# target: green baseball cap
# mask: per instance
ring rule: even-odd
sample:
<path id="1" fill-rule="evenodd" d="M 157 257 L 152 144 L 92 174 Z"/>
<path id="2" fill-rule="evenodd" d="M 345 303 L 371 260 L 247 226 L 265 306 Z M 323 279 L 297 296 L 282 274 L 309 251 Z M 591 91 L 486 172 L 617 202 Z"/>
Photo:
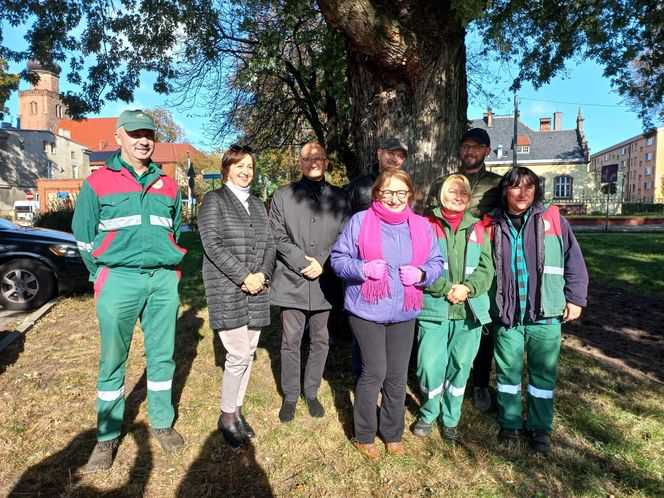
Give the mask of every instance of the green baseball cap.
<path id="1" fill-rule="evenodd" d="M 152 117 L 140 110 L 126 110 L 119 115 L 117 122 L 116 129 L 123 127 L 127 131 L 134 131 L 142 129 L 152 130 L 156 129 Z"/>

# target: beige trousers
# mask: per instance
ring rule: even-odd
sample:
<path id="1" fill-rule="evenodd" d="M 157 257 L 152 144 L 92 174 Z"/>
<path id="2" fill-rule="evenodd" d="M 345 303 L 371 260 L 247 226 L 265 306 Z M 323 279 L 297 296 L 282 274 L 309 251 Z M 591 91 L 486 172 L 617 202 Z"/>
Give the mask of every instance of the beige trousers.
<path id="1" fill-rule="evenodd" d="M 227 352 L 226 357 L 221 394 L 221 411 L 227 413 L 234 413 L 237 407 L 242 406 L 249 381 L 253 359 L 259 341 L 260 331 L 243 326 L 238 328 L 218 331 L 220 339 Z"/>

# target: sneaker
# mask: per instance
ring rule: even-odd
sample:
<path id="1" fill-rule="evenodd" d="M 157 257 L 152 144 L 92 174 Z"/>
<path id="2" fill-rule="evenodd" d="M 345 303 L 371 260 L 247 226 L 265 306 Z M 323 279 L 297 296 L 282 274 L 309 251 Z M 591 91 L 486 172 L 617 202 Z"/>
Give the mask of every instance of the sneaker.
<path id="1" fill-rule="evenodd" d="M 429 436 L 433 428 L 434 422 L 427 422 L 420 418 L 419 418 L 413 427 L 412 431 L 415 436 L 420 437 L 425 437 Z"/>
<path id="2" fill-rule="evenodd" d="M 115 439 L 103 441 L 97 441 L 92 453 L 86 465 L 86 471 L 92 473 L 107 470 L 112 467 L 114 450 L 119 446 L 119 438 L 115 438 Z"/>
<path id="3" fill-rule="evenodd" d="M 171 427 L 167 428 L 161 428 L 159 429 L 151 428 L 152 433 L 159 443 L 163 451 L 169 453 L 178 450 L 184 445 L 184 441 L 181 435 L 176 430 Z"/>
<path id="4" fill-rule="evenodd" d="M 550 439 L 550 434 L 546 431 L 542 429 L 533 429 L 529 431 L 530 445 L 535 452 L 545 454 L 545 455 L 550 453 L 552 449 Z"/>
<path id="5" fill-rule="evenodd" d="M 386 452 L 389 454 L 397 456 L 403 456 L 405 455 L 405 451 L 402 443 L 400 442 L 390 442 L 386 443 Z"/>
<path id="6" fill-rule="evenodd" d="M 312 398 L 304 398 L 307 405 L 310 416 L 317 418 L 322 418 L 325 413 L 324 407 L 322 405 L 316 397 Z"/>
<path id="7" fill-rule="evenodd" d="M 478 410 L 483 413 L 489 412 L 492 407 L 492 401 L 490 391 L 488 387 L 474 387 L 473 403 L 474 407 Z"/>
<path id="8" fill-rule="evenodd" d="M 517 429 L 511 429 L 501 428 L 498 435 L 498 439 L 501 445 L 506 446 L 515 446 L 519 444 L 520 438 L 520 431 Z"/>
<path id="9" fill-rule="evenodd" d="M 447 427 L 443 426 L 442 431 L 442 435 L 444 440 L 453 446 L 459 446 L 461 441 L 460 440 L 459 432 L 456 427 Z"/>
<path id="10" fill-rule="evenodd" d="M 286 423 L 290 422 L 294 419 L 295 415 L 297 401 L 290 401 L 284 400 L 281 408 L 279 412 L 279 418 L 282 423 Z"/>
<path id="11" fill-rule="evenodd" d="M 366 444 L 355 441 L 353 444 L 362 454 L 372 459 L 377 460 L 380 458 L 380 454 L 374 443 L 370 443 Z"/>

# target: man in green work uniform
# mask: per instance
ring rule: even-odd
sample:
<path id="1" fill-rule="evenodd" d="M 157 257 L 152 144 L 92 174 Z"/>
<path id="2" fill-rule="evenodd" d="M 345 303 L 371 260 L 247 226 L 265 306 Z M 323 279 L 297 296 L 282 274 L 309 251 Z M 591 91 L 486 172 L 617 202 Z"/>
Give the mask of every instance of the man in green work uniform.
<path id="1" fill-rule="evenodd" d="M 148 412 L 152 432 L 164 451 L 171 452 L 183 446 L 183 439 L 172 427 L 174 416 L 171 391 L 175 364 L 173 358 L 176 319 L 179 305 L 178 289 L 179 273 L 177 267 L 186 251 L 177 245 L 181 222 L 181 198 L 178 185 L 150 160 L 155 147 L 155 126 L 152 118 L 139 110 L 123 112 L 118 118 L 115 135 L 120 150 L 111 156 L 104 167 L 91 174 L 84 183 L 78 196 L 72 226 L 80 251 L 93 281 L 101 344 L 97 388 L 97 443 L 88 461 L 87 470 L 93 472 L 112 468 L 114 449 L 119 445 L 125 402 L 125 368 L 134 327 L 139 318 L 143 330 L 147 368 Z"/>

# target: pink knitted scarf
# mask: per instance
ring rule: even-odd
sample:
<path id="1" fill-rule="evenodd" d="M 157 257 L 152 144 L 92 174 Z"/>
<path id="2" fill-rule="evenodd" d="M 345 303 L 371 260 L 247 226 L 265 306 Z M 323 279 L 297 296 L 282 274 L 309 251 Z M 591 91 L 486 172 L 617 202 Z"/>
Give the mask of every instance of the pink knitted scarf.
<path id="1" fill-rule="evenodd" d="M 359 254 L 362 259 L 366 261 L 377 259 L 384 259 L 382 249 L 381 222 L 391 226 L 407 222 L 409 227 L 412 250 L 412 256 L 411 265 L 418 267 L 427 260 L 431 247 L 431 240 L 427 220 L 413 213 L 408 205 L 402 212 L 395 212 L 387 208 L 377 200 L 373 202 L 362 221 L 358 240 Z M 361 286 L 361 293 L 364 300 L 374 304 L 385 297 L 392 296 L 387 273 L 379 280 L 367 279 Z M 414 285 L 404 287 L 404 311 L 422 309 L 422 289 Z M 394 269 L 398 273 L 398 268 Z"/>

